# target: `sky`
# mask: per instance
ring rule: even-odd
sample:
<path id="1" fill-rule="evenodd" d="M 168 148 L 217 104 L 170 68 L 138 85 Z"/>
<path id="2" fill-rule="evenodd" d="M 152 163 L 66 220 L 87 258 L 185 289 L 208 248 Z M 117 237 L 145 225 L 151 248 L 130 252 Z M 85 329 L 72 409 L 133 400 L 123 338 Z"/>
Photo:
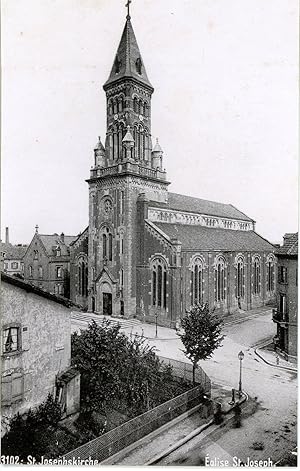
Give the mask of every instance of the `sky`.
<path id="1" fill-rule="evenodd" d="M 298 159 L 298 0 L 133 0 L 131 6 L 132 22 L 148 76 L 155 89 L 152 100 L 152 131 L 153 141 L 157 136 L 164 151 L 164 160 L 171 191 L 234 205 L 256 221 L 256 231 L 272 242 L 280 242 L 284 233 L 297 231 Z M 2 238 L 8 225 L 11 243 L 30 243 L 37 223 L 41 234 L 62 233 L 76 235 L 88 226 L 88 185 L 85 181 L 93 164 L 93 149 L 100 134 L 105 142 L 106 124 L 105 94 L 102 87 L 110 72 L 127 15 L 124 0 L 1 0 L 2 29 L 2 135 L 1 139 L 2 169 Z"/>

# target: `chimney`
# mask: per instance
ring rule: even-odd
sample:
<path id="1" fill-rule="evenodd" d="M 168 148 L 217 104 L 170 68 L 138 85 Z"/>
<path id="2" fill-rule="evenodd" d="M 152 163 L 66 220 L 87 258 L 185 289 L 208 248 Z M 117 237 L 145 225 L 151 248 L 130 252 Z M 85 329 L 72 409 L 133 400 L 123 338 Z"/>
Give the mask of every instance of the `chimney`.
<path id="1" fill-rule="evenodd" d="M 8 244 L 9 244 L 9 229 L 7 226 L 5 229 L 5 243 Z"/>
<path id="2" fill-rule="evenodd" d="M 60 236 L 61 242 L 64 243 L 64 233 L 62 232 Z"/>

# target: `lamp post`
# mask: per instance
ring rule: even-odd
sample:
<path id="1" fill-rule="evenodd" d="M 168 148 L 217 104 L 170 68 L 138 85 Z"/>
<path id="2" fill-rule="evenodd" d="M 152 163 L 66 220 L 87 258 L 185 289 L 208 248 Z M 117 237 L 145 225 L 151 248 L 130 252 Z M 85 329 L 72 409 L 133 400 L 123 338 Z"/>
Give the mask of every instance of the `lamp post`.
<path id="1" fill-rule="evenodd" d="M 243 351 L 240 351 L 238 354 L 238 358 L 240 362 L 240 369 L 239 386 L 239 397 L 241 397 L 242 393 L 242 362 L 244 358 L 244 354 Z"/>
<path id="2" fill-rule="evenodd" d="M 157 338 L 158 337 L 157 328 L 157 321 L 158 315 L 156 311 L 155 316 L 155 322 L 156 332 L 155 337 Z"/>

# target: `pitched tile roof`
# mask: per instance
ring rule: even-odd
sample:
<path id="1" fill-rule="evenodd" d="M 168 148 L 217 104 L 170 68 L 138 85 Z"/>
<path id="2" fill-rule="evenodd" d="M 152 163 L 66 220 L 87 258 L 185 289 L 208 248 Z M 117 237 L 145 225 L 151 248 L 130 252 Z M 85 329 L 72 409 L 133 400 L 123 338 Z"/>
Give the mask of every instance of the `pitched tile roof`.
<path id="1" fill-rule="evenodd" d="M 184 249 L 199 250 L 238 251 L 274 251 L 274 246 L 255 232 L 253 231 L 238 231 L 225 229 L 211 228 L 204 227 L 204 226 L 161 223 L 154 222 L 153 225 L 157 227 L 166 234 L 170 238 L 176 238 L 181 242 Z"/>
<path id="2" fill-rule="evenodd" d="M 9 243 L 5 243 L 1 242 L 0 244 L 0 248 L 1 252 L 5 253 L 4 259 L 11 260 L 21 260 L 25 254 L 26 251 L 28 246 L 26 245 L 13 245 Z"/>
<path id="3" fill-rule="evenodd" d="M 61 255 L 68 255 L 68 248 L 72 242 L 76 240 L 77 236 L 68 236 L 64 235 L 64 241 L 63 243 L 61 238 L 62 237 L 57 234 L 47 235 L 42 234 L 38 234 L 39 237 L 44 246 L 46 251 L 49 256 L 53 256 L 53 248 L 57 246 L 61 247 Z"/>
<path id="4" fill-rule="evenodd" d="M 298 233 L 288 233 L 284 235 L 284 241 L 283 246 L 282 246 L 276 250 L 276 254 L 281 255 L 298 255 Z"/>
<path id="5" fill-rule="evenodd" d="M 162 203 L 150 202 L 151 206 L 161 207 L 166 207 L 170 209 L 204 214 L 214 216 L 224 217 L 242 220 L 247 221 L 254 221 L 246 215 L 230 204 L 226 204 L 198 198 L 169 192 L 168 195 L 168 202 L 166 206 Z"/>
<path id="6" fill-rule="evenodd" d="M 55 302 L 63 305 L 67 307 L 80 307 L 80 306 L 68 299 L 61 296 L 50 293 L 45 290 L 38 287 L 28 282 L 14 276 L 11 276 L 5 273 L 1 272 L 1 281 L 19 287 L 27 292 L 31 292 L 42 297 L 46 298 Z"/>

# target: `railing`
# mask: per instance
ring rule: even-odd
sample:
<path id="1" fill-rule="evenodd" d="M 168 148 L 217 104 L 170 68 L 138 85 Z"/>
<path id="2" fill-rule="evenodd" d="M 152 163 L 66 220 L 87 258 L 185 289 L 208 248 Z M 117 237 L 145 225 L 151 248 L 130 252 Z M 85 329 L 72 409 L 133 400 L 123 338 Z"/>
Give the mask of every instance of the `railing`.
<path id="1" fill-rule="evenodd" d="M 68 460 L 75 458 L 88 459 L 89 457 L 94 460 L 103 461 L 123 449 L 142 438 L 150 433 L 203 401 L 203 392 L 201 386 L 196 387 L 160 405 L 149 411 L 130 420 L 108 432 L 90 441 L 65 455 L 64 458 Z M 208 418 L 212 411 L 212 404 L 210 400 L 206 399 L 201 405 L 198 413 L 198 417 Z"/>
<path id="2" fill-rule="evenodd" d="M 152 178 L 166 179 L 166 171 L 156 170 L 149 168 L 140 166 L 140 162 L 120 162 L 116 165 L 105 168 L 91 168 L 90 173 L 90 178 L 95 178 L 104 176 L 115 175 L 123 172 L 127 172 L 140 175 L 145 176 Z"/>
<path id="3" fill-rule="evenodd" d="M 172 374 L 174 377 L 182 379 L 191 383 L 193 379 L 192 364 L 184 362 L 164 357 L 158 356 L 159 359 L 166 364 L 171 365 L 173 369 Z M 211 383 L 210 379 L 204 371 L 199 365 L 195 372 L 195 380 L 197 385 L 200 385 L 207 396 L 211 396 Z"/>

